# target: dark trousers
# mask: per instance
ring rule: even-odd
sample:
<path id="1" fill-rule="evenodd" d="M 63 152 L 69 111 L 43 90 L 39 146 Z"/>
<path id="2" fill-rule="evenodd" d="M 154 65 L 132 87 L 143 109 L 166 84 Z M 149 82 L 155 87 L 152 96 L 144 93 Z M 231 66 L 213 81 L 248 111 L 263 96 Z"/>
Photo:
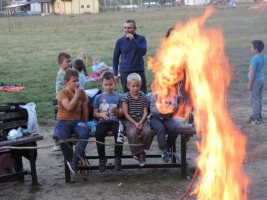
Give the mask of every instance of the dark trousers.
<path id="1" fill-rule="evenodd" d="M 121 72 L 121 82 L 123 89 L 124 93 L 128 92 L 130 90 L 127 87 L 127 76 L 132 73 L 135 73 L 133 72 Z M 142 82 L 141 88 L 140 90 L 146 94 L 147 94 L 146 78 L 145 73 L 144 71 L 139 71 L 141 72 L 134 72 L 137 73 L 141 76 Z"/>
<path id="2" fill-rule="evenodd" d="M 109 131 L 112 131 L 114 135 L 114 138 L 115 144 L 121 144 L 114 147 L 114 151 L 115 157 L 116 157 L 120 158 L 122 155 L 123 145 L 122 147 L 121 143 L 117 143 L 117 139 L 119 126 L 119 122 L 117 121 L 101 121 L 103 122 L 99 122 L 96 127 L 96 131 L 95 136 L 97 143 L 96 142 L 99 157 L 100 159 L 104 159 L 105 157 L 105 145 L 98 143 L 99 142 L 104 143 L 105 141 L 105 137 Z"/>
<path id="3" fill-rule="evenodd" d="M 173 146 L 174 145 L 179 132 L 179 128 L 178 126 L 173 119 L 161 119 L 156 116 L 151 116 L 150 119 L 150 124 L 151 126 L 154 130 L 156 132 L 159 149 L 163 152 L 167 151 L 169 147 Z M 168 137 L 167 141 L 166 142 L 165 136 L 167 133 Z"/>

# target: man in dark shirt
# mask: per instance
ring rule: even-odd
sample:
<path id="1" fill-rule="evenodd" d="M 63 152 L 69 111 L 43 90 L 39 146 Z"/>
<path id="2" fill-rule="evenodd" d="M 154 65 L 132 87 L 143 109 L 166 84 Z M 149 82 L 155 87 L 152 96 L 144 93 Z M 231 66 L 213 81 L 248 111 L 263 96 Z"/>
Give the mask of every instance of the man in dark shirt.
<path id="1" fill-rule="evenodd" d="M 116 80 L 118 77 L 118 65 L 121 77 L 121 82 L 124 92 L 128 92 L 129 91 L 126 85 L 127 83 L 127 77 L 129 74 L 134 72 L 139 74 L 142 80 L 141 91 L 147 94 L 146 80 L 144 62 L 143 56 L 145 56 L 147 49 L 147 45 L 146 38 L 143 36 L 135 33 L 136 29 L 137 29 L 135 20 L 125 20 L 124 27 L 125 35 L 117 40 L 115 45 L 113 57 L 113 69 Z"/>

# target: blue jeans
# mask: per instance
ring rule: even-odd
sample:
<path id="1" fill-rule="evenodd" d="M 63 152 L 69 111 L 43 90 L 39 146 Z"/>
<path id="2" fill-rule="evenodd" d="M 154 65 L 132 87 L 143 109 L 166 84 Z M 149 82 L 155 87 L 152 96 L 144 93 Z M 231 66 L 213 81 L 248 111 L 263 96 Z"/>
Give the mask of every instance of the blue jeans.
<path id="1" fill-rule="evenodd" d="M 179 127 L 173 119 L 161 119 L 156 116 L 151 116 L 150 119 L 150 124 L 151 126 L 154 130 L 156 132 L 159 148 L 162 152 L 166 152 L 168 149 L 168 147 L 170 147 L 174 145 L 176 141 L 176 139 L 179 133 Z M 166 133 L 168 135 L 167 142 L 165 138 L 165 137 Z"/>
<path id="2" fill-rule="evenodd" d="M 259 119 L 261 118 L 262 108 L 263 99 L 262 96 L 264 84 L 264 80 L 254 80 L 252 84 L 252 90 L 250 92 L 250 103 L 252 111 L 251 118 L 255 119 Z"/>
<path id="3" fill-rule="evenodd" d="M 60 120 L 58 121 L 57 121 L 55 130 L 57 138 L 57 141 L 65 140 L 70 138 L 71 133 L 75 133 L 76 134 L 78 139 L 83 139 L 87 140 L 89 137 L 89 130 L 84 122 L 77 120 Z M 72 147 L 70 147 L 68 143 L 64 143 L 60 144 L 61 149 L 63 154 L 66 161 L 77 163 L 78 159 L 79 161 L 79 156 L 84 157 L 85 155 L 84 151 L 86 147 L 88 142 L 86 141 L 77 141 L 75 145 L 75 150 L 74 154 L 73 151 Z"/>

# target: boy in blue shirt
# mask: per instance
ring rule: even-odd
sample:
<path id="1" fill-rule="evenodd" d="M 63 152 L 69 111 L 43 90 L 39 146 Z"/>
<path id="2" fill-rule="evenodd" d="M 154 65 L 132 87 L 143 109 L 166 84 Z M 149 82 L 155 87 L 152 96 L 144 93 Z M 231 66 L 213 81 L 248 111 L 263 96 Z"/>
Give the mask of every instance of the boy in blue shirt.
<path id="1" fill-rule="evenodd" d="M 105 72 L 102 76 L 102 85 L 104 92 L 96 96 L 93 103 L 93 109 L 94 107 L 93 115 L 98 121 L 96 128 L 96 132 L 95 135 L 97 143 L 97 148 L 99 156 L 99 171 L 104 172 L 106 168 L 107 159 L 105 157 L 105 145 L 99 143 L 99 142 L 104 143 L 105 141 L 105 137 L 109 131 L 112 131 L 114 135 L 114 139 L 116 144 L 120 144 L 115 146 L 114 151 L 115 157 L 115 161 L 114 166 L 115 170 L 121 170 L 121 159 L 123 147 L 120 142 L 117 141 L 119 130 L 119 126 L 120 124 L 118 118 L 123 116 L 123 112 L 121 106 L 121 99 L 122 95 L 114 91 L 115 81 L 114 76 L 112 72 Z"/>
<path id="2" fill-rule="evenodd" d="M 261 116 L 262 108 L 262 101 L 263 101 L 262 97 L 264 82 L 264 69 L 266 60 L 266 56 L 262 54 L 262 52 L 264 48 L 264 43 L 260 40 L 254 40 L 250 43 L 253 45 L 251 47 L 251 51 L 253 55 L 250 61 L 249 73 L 248 76 L 249 78 L 247 88 L 249 90 L 250 96 L 250 102 L 252 110 L 252 114 L 249 119 L 248 123 L 252 122 L 256 124 L 261 124 L 262 122 L 262 114 Z"/>

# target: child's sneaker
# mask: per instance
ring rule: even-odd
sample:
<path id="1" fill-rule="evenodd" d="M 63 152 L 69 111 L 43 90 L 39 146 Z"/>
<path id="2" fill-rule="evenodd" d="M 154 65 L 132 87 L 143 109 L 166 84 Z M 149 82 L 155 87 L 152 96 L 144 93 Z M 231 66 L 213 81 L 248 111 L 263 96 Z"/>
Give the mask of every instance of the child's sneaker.
<path id="1" fill-rule="evenodd" d="M 115 160 L 114 164 L 114 168 L 116 171 L 120 171 L 121 169 L 121 158 L 116 157 Z"/>
<path id="2" fill-rule="evenodd" d="M 68 165 L 70 171 L 75 175 L 77 175 L 77 168 L 75 164 L 72 163 L 74 162 L 71 162 L 67 161 L 67 165 Z"/>
<path id="3" fill-rule="evenodd" d="M 146 163 L 146 155 L 144 151 L 139 154 L 138 153 L 139 160 L 138 158 L 139 162 L 139 166 L 143 167 Z"/>
<path id="4" fill-rule="evenodd" d="M 168 161 L 169 163 L 169 155 L 167 151 L 165 151 L 164 153 L 163 151 L 162 157 L 163 161 L 167 163 Z"/>
<path id="5" fill-rule="evenodd" d="M 52 149 L 54 151 L 61 151 L 61 149 L 59 145 L 54 145 Z"/>
<path id="6" fill-rule="evenodd" d="M 100 159 L 99 162 L 99 170 L 100 172 L 104 172 L 106 170 L 106 166 L 107 160 L 105 159 Z"/>
<path id="7" fill-rule="evenodd" d="M 251 122 L 251 123 L 256 124 L 261 124 L 262 122 L 262 120 L 257 118 L 258 119 L 253 119 Z"/>

